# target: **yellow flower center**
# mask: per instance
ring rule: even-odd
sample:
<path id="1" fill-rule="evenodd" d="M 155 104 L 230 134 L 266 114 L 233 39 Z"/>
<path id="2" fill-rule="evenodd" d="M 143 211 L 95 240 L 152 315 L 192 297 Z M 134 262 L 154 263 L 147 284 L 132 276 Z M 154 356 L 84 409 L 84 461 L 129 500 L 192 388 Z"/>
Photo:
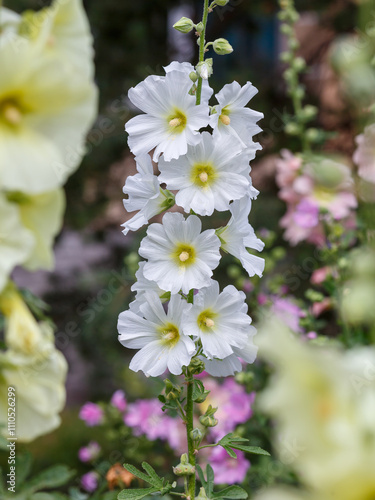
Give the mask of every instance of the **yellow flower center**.
<path id="1" fill-rule="evenodd" d="M 9 124 L 13 126 L 17 126 L 21 123 L 23 116 L 22 110 L 15 100 L 11 99 L 7 99 L 1 102 L 0 103 L 0 120 L 1 118 Z"/>
<path id="2" fill-rule="evenodd" d="M 187 244 L 181 243 L 176 246 L 172 254 L 172 257 L 175 261 L 180 267 L 190 266 L 195 262 L 196 254 L 195 250 L 192 246 Z"/>
<path id="3" fill-rule="evenodd" d="M 160 327 L 159 328 L 160 340 L 162 344 L 171 348 L 174 347 L 179 340 L 180 336 L 178 327 L 175 325 L 171 323 L 167 323 Z"/>
<path id="4" fill-rule="evenodd" d="M 181 111 L 177 109 L 174 109 L 173 111 L 167 118 L 168 125 L 169 131 L 173 133 L 173 134 L 177 134 L 182 133 L 186 126 L 187 122 L 187 118 L 185 114 Z"/>
<path id="5" fill-rule="evenodd" d="M 217 317 L 217 313 L 216 313 L 210 309 L 201 312 L 197 319 L 197 322 L 200 329 L 207 333 L 212 331 L 212 330 L 215 325 L 215 321 L 213 320 Z"/>
<path id="6" fill-rule="evenodd" d="M 229 116 L 224 114 L 221 114 L 219 117 L 220 121 L 225 125 L 227 126 L 229 125 L 231 121 Z"/>
<path id="7" fill-rule="evenodd" d="M 190 179 L 193 183 L 202 188 L 206 188 L 216 180 L 217 174 L 215 169 L 212 164 L 195 164 L 191 170 Z"/>

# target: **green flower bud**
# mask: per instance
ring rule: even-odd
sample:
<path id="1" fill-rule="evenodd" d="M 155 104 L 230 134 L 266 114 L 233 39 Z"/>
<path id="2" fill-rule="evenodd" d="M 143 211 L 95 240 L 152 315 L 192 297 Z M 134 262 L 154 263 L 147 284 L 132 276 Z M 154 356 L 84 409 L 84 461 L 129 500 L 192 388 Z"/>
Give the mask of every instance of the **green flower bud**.
<path id="1" fill-rule="evenodd" d="M 184 17 L 183 17 L 173 25 L 173 28 L 182 33 L 189 33 L 194 28 L 194 24 L 192 20 L 188 18 Z"/>
<path id="2" fill-rule="evenodd" d="M 315 143 L 320 141 L 321 137 L 321 135 L 318 129 L 314 128 L 309 128 L 306 132 L 306 138 L 307 138 L 309 142 Z"/>
<path id="3" fill-rule="evenodd" d="M 198 496 L 196 496 L 196 500 L 207 500 L 208 498 L 206 494 L 205 489 L 202 487 L 201 486 Z"/>
<path id="4" fill-rule="evenodd" d="M 179 399 L 180 395 L 182 392 L 182 388 L 172 383 L 169 379 L 165 379 L 164 381 L 165 385 L 165 396 L 167 401 L 175 400 Z"/>
<path id="5" fill-rule="evenodd" d="M 280 56 L 280 60 L 285 63 L 291 62 L 292 58 L 292 53 L 287 51 L 283 51 Z"/>
<path id="6" fill-rule="evenodd" d="M 292 39 L 289 41 L 289 45 L 292 50 L 296 50 L 298 49 L 300 45 L 297 39 Z"/>
<path id="7" fill-rule="evenodd" d="M 187 369 L 189 375 L 194 375 L 199 374 L 203 372 L 205 368 L 204 362 L 200 359 L 196 357 L 192 359 L 188 367 L 188 371 Z"/>
<path id="8" fill-rule="evenodd" d="M 223 38 L 219 38 L 213 42 L 213 48 L 215 52 L 219 55 L 224 55 L 229 54 L 234 51 L 233 50 L 232 46 L 230 45 L 228 41 Z"/>
<path id="9" fill-rule="evenodd" d="M 175 475 L 180 476 L 190 476 L 195 474 L 195 467 L 191 465 L 188 461 L 188 457 L 187 454 L 183 454 L 180 459 L 180 463 L 175 467 L 173 467 L 173 471 Z"/>
<path id="10" fill-rule="evenodd" d="M 224 6 L 228 4 L 229 2 L 229 0 L 215 0 L 215 4 L 219 6 Z"/>
<path id="11" fill-rule="evenodd" d="M 303 71 L 306 67 L 306 63 L 304 59 L 301 57 L 297 57 L 293 60 L 292 64 L 293 68 L 297 71 L 299 72 Z"/>
<path id="12" fill-rule="evenodd" d="M 191 81 L 195 83 L 198 79 L 199 78 L 196 72 L 194 71 L 193 71 L 189 74 L 189 79 L 190 77 Z"/>
<path id="13" fill-rule="evenodd" d="M 285 35 L 289 35 L 293 34 L 293 28 L 287 24 L 282 24 L 280 28 L 281 33 Z"/>
<path id="14" fill-rule="evenodd" d="M 304 119 L 304 120 L 308 121 L 316 117 L 316 116 L 318 112 L 318 108 L 315 106 L 311 105 L 307 105 L 303 108 L 302 113 L 302 115 Z"/>
<path id="15" fill-rule="evenodd" d="M 217 425 L 218 421 L 214 416 L 217 410 L 217 408 L 213 408 L 210 404 L 204 415 L 202 415 L 199 419 L 200 423 L 206 427 L 213 427 Z"/>
<path id="16" fill-rule="evenodd" d="M 199 22 L 196 26 L 196 32 L 199 34 L 201 34 L 204 28 L 204 26 L 202 22 Z"/>
<path id="17" fill-rule="evenodd" d="M 202 431 L 198 428 L 194 428 L 190 433 L 190 438 L 194 441 L 201 441 L 203 437 L 203 435 Z"/>
<path id="18" fill-rule="evenodd" d="M 194 401 L 199 404 L 199 403 L 203 403 L 206 399 L 210 391 L 206 390 L 200 395 L 201 396 L 196 397 Z"/>
<path id="19" fill-rule="evenodd" d="M 291 122 L 286 125 L 285 130 L 286 134 L 293 136 L 297 136 L 301 131 L 300 126 L 293 122 Z"/>

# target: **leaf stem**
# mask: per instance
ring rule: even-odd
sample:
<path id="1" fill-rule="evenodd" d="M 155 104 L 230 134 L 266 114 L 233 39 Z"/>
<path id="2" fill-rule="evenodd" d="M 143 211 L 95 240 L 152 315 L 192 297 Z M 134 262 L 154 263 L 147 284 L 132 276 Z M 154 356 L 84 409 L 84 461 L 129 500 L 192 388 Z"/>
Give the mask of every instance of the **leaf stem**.
<path id="1" fill-rule="evenodd" d="M 203 62 L 205 53 L 205 40 L 207 21 L 209 10 L 209 0 L 204 0 L 204 4 L 203 17 L 202 21 L 203 27 L 201 34 L 200 32 L 199 45 L 199 62 Z M 201 99 L 203 80 L 200 76 L 197 84 L 196 99 L 196 103 L 198 106 L 201 102 Z"/>
<path id="2" fill-rule="evenodd" d="M 204 448 L 213 447 L 219 446 L 219 443 L 213 443 L 215 444 L 210 444 L 201 446 L 196 449 L 200 450 Z"/>
<path id="3" fill-rule="evenodd" d="M 186 415 L 186 425 L 188 448 L 188 452 L 189 462 L 192 466 L 196 466 L 196 456 L 194 453 L 194 443 L 191 434 L 193 427 L 194 406 L 193 395 L 193 376 L 184 378 L 187 385 L 187 392 Z M 188 483 L 188 494 L 191 500 L 195 500 L 196 481 L 196 477 L 194 473 L 193 475 L 189 476 Z"/>

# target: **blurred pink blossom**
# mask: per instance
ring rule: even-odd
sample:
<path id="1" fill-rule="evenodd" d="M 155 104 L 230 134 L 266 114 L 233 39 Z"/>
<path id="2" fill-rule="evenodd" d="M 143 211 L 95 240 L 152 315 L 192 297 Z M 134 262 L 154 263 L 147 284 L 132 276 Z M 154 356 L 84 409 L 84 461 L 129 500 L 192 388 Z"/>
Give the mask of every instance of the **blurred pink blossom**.
<path id="1" fill-rule="evenodd" d="M 315 302 L 313 303 L 311 308 L 312 314 L 316 317 L 320 316 L 322 313 L 332 308 L 333 303 L 331 298 L 330 297 L 326 297 L 320 302 Z"/>
<path id="2" fill-rule="evenodd" d="M 312 274 L 310 281 L 311 283 L 316 285 L 320 284 L 324 282 L 331 272 L 330 267 L 326 266 L 315 270 Z"/>
<path id="3" fill-rule="evenodd" d="M 92 427 L 98 425 L 102 423 L 104 418 L 104 413 L 101 407 L 96 404 L 91 402 L 88 402 L 82 406 L 79 413 L 79 418 L 85 422 L 87 426 Z"/>
<path id="4" fill-rule="evenodd" d="M 358 167 L 358 175 L 367 182 L 375 183 L 375 124 L 372 124 L 364 129 L 364 133 L 356 137 L 357 148 L 353 156 L 353 161 Z"/>
<path id="5" fill-rule="evenodd" d="M 81 477 L 81 485 L 84 490 L 91 493 L 95 491 L 98 487 L 98 481 L 99 477 L 97 473 L 94 471 L 92 471 L 85 474 Z"/>
<path id="6" fill-rule="evenodd" d="M 244 452 L 236 450 L 235 451 L 237 455 L 237 459 L 231 458 L 222 447 L 219 446 L 214 448 L 208 448 L 201 451 L 210 450 L 204 453 L 202 462 L 210 463 L 214 471 L 215 478 L 214 479 L 215 484 L 229 484 L 242 483 L 245 479 L 247 472 L 252 464 L 245 458 Z"/>
<path id="7" fill-rule="evenodd" d="M 275 296 L 272 297 L 273 303 L 271 307 L 271 312 L 280 320 L 293 331 L 297 333 L 302 333 L 303 329 L 299 326 L 300 319 L 306 316 L 306 313 L 290 298 L 286 297 L 282 298 Z"/>
<path id="8" fill-rule="evenodd" d="M 79 459 L 83 462 L 89 462 L 96 459 L 99 456 L 101 449 L 98 443 L 94 441 L 92 441 L 85 447 L 83 447 L 79 449 L 78 455 Z"/>
<path id="9" fill-rule="evenodd" d="M 124 391 L 120 390 L 116 390 L 112 396 L 110 403 L 121 412 L 124 412 L 127 406 L 126 396 L 125 395 Z"/>

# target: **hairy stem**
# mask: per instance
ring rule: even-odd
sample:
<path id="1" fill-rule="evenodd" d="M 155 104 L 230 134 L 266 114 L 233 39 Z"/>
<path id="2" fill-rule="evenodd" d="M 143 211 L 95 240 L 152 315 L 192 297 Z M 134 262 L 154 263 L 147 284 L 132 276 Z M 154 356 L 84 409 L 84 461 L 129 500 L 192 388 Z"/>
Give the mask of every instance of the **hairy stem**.
<path id="1" fill-rule="evenodd" d="M 194 443 L 191 437 L 191 433 L 193 429 L 194 402 L 193 399 L 193 377 L 191 376 L 185 379 L 187 386 L 187 392 L 186 415 L 186 428 L 187 432 L 188 452 L 189 462 L 192 466 L 196 466 L 196 457 L 194 453 Z M 188 494 L 191 500 L 195 500 L 196 481 L 196 477 L 194 473 L 193 475 L 189 476 L 188 485 Z"/>
<path id="2" fill-rule="evenodd" d="M 209 9 L 209 0 L 204 0 L 204 6 L 202 22 L 203 26 L 203 29 L 200 35 L 199 58 L 199 62 L 203 62 L 205 53 L 205 40 L 207 21 Z M 196 97 L 196 103 L 198 106 L 201 102 L 201 97 L 203 81 L 201 77 L 199 77 L 197 86 Z"/>

